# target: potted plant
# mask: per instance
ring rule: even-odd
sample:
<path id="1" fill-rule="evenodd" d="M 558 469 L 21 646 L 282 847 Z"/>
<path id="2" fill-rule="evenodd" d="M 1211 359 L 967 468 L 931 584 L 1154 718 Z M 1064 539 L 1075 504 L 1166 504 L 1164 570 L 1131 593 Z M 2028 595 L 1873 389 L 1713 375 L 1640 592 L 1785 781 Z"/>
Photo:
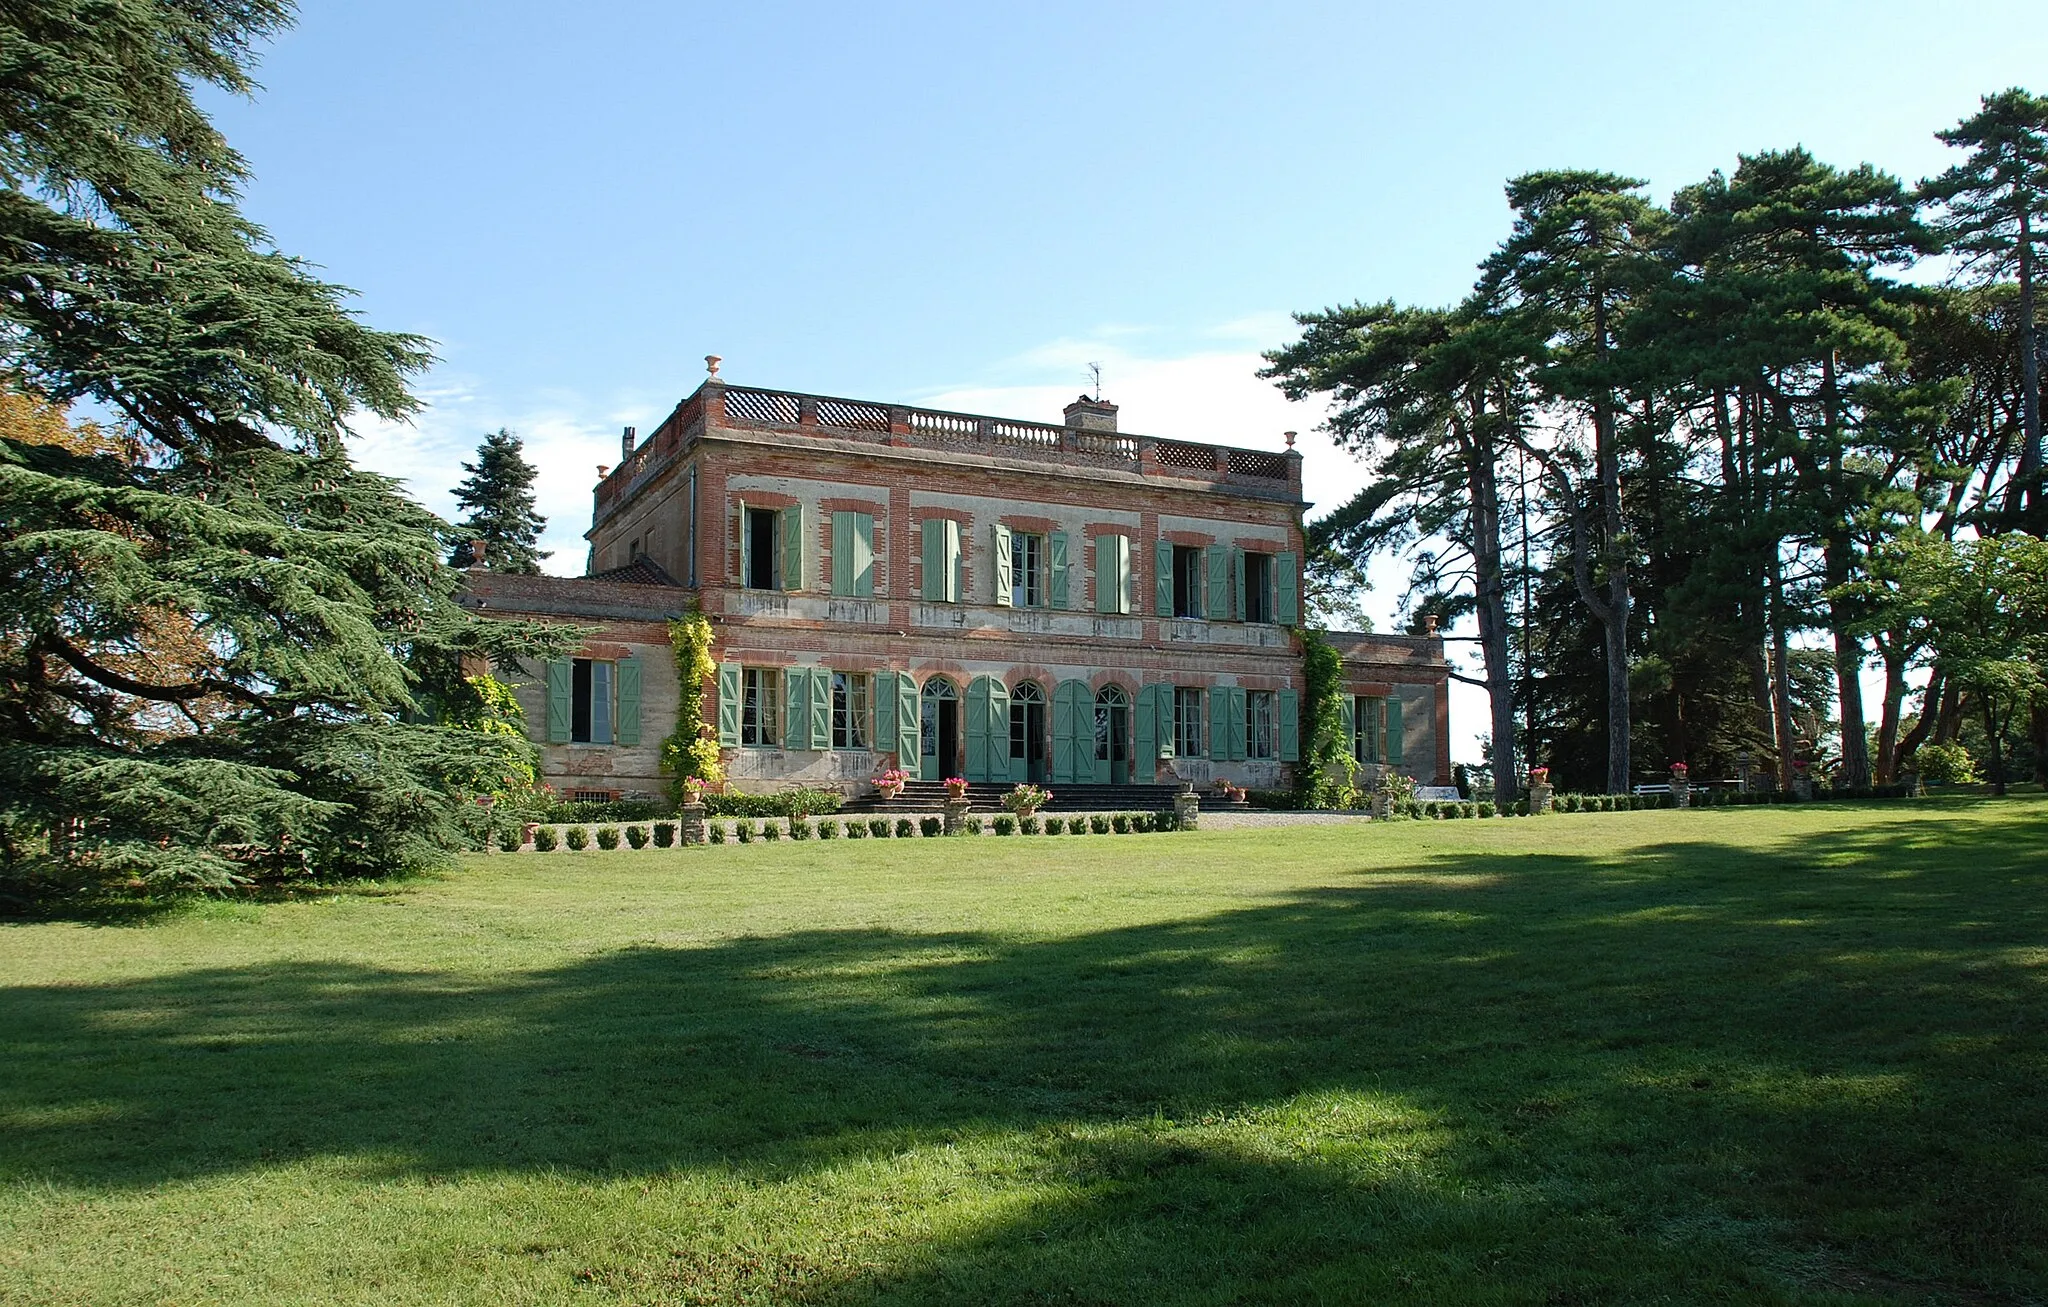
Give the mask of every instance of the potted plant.
<path id="1" fill-rule="evenodd" d="M 1032 816 L 1053 798 L 1052 792 L 1029 782 L 1018 783 L 1004 796 L 1003 803 L 1007 810 L 1020 818 Z"/>
<path id="2" fill-rule="evenodd" d="M 949 799 L 957 800 L 965 798 L 970 784 L 965 778 L 957 777 L 948 777 L 943 782 Z"/>
<path id="3" fill-rule="evenodd" d="M 908 778 L 907 773 L 897 768 L 890 768 L 878 774 L 873 780 L 879 793 L 884 800 L 894 800 L 901 796 Z"/>

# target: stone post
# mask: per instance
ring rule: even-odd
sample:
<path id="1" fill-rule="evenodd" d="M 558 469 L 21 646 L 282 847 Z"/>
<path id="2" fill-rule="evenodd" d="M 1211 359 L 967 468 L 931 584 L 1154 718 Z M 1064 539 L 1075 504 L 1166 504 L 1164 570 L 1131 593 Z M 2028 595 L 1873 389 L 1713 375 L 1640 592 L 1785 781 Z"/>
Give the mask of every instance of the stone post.
<path id="1" fill-rule="evenodd" d="M 694 804 L 683 803 L 679 809 L 679 839 L 682 846 L 706 843 L 705 806 L 701 802 Z"/>
<path id="2" fill-rule="evenodd" d="M 1809 768 L 1795 766 L 1793 777 L 1793 789 L 1796 798 L 1801 801 L 1812 801 L 1814 790 L 1813 779 Z"/>
<path id="3" fill-rule="evenodd" d="M 1689 769 L 1680 765 L 1671 767 L 1670 776 L 1670 785 L 1674 806 L 1683 809 L 1689 807 L 1690 786 L 1689 781 Z"/>
<path id="4" fill-rule="evenodd" d="M 965 833 L 966 821 L 971 805 L 971 800 L 964 796 L 956 797 L 949 796 L 945 801 L 943 816 L 943 833 L 949 836 Z"/>
<path id="5" fill-rule="evenodd" d="M 1553 788 L 1546 780 L 1540 782 L 1532 780 L 1529 785 L 1529 802 L 1531 815 L 1547 814 L 1552 810 Z"/>
<path id="6" fill-rule="evenodd" d="M 1173 800 L 1179 829 L 1190 830 L 1199 829 L 1200 799 L 1191 782 L 1173 796 Z"/>
<path id="7" fill-rule="evenodd" d="M 1738 790 L 1743 793 L 1750 793 L 1754 787 L 1753 767 L 1755 759 L 1753 754 L 1747 750 L 1741 750 L 1736 756 L 1738 771 Z"/>

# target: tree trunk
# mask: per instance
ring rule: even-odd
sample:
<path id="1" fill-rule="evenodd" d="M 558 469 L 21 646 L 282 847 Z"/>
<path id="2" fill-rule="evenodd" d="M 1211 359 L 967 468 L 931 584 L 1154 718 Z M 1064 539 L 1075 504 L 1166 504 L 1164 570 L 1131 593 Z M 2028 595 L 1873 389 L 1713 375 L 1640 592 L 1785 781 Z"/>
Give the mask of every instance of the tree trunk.
<path id="1" fill-rule="evenodd" d="M 1951 683 L 1944 689 L 1932 743 L 1941 744 L 1954 744 L 1959 738 L 1964 708 L 1961 686 Z"/>
<path id="2" fill-rule="evenodd" d="M 1978 695 L 1982 718 L 1987 737 L 1990 756 L 1992 793 L 2002 797 L 2007 793 L 2001 736 L 2002 732 L 1993 712 L 1993 696 L 1980 688 Z"/>
<path id="3" fill-rule="evenodd" d="M 2022 385 L 2022 443 L 2008 513 L 2018 517 L 2020 493 L 2024 492 L 2024 522 L 2039 531 L 2043 524 L 2043 446 L 2040 404 L 2040 366 L 2035 319 L 2031 214 L 2023 202 L 2019 211 L 2018 252 L 2019 292 L 2018 296 Z"/>
<path id="4" fill-rule="evenodd" d="M 1492 739 L 1492 767 L 1496 797 L 1509 802 L 1518 789 L 1517 728 L 1508 637 L 1507 605 L 1501 558 L 1501 522 L 1496 453 L 1484 427 L 1483 399 L 1474 397 L 1474 432 L 1467 444 L 1468 488 L 1472 512 L 1476 614 L 1490 708 Z"/>
<path id="5" fill-rule="evenodd" d="M 1771 669 L 1780 788 L 1789 790 L 1792 785 L 1797 755 L 1797 741 L 1793 719 L 1789 677 L 1789 643 L 1784 611 L 1781 563 L 1774 545 L 1769 564 L 1769 575 L 1771 590 L 1770 621 L 1772 646 Z"/>
<path id="6" fill-rule="evenodd" d="M 1854 618 L 1852 603 L 1839 595 L 1839 588 L 1850 582 L 1854 564 L 1849 507 L 1845 501 L 1840 402 L 1833 349 L 1822 358 L 1822 389 L 1829 475 L 1828 494 L 1835 500 L 1824 551 L 1824 565 L 1829 595 L 1829 617 L 1834 641 L 1843 783 L 1851 789 L 1870 785 L 1870 766 L 1860 676 L 1865 652 L 1851 628 Z"/>
<path id="7" fill-rule="evenodd" d="M 1893 632 L 1880 650 L 1885 669 L 1885 686 L 1875 758 L 1872 763 L 1873 784 L 1890 785 L 1895 779 L 1895 753 L 1901 726 L 1902 707 L 1905 694 L 1905 656 L 1898 651 L 1903 641 L 1903 632 Z"/>
<path id="8" fill-rule="evenodd" d="M 1895 777 L 1903 772 L 1920 745 L 1927 740 L 1939 718 L 1944 691 L 1945 676 L 1938 665 L 1930 671 L 1929 680 L 1924 692 L 1921 711 L 1914 726 L 1904 734 L 1895 747 L 1891 774 Z"/>

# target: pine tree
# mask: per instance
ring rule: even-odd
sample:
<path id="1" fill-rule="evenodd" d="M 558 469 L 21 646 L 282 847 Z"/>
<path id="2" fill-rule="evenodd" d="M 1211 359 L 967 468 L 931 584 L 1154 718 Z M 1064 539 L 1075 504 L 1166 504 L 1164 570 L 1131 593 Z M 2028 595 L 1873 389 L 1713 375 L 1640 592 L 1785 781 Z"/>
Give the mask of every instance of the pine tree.
<path id="1" fill-rule="evenodd" d="M 0 363 L 30 418 L 0 431 L 0 882 L 33 883 L 46 872 L 218 887 L 259 876 L 375 874 L 437 861 L 461 840 L 472 797 L 503 787 L 531 757 L 525 742 L 471 727 L 480 710 L 462 672 L 485 657 L 500 667 L 562 647 L 567 632 L 475 620 L 453 601 L 460 576 L 440 563 L 440 523 L 382 478 L 352 468 L 342 447 L 351 410 L 398 419 L 417 407 L 406 384 L 430 360 L 424 340 L 367 329 L 346 310 L 345 293 L 274 250 L 235 205 L 245 168 L 190 97 L 194 82 L 246 94 L 251 45 L 285 26 L 290 7 L 275 0 L 197 6 L 161 0 L 0 7 L 9 92 L 0 101 Z M 51 417 L 82 396 L 116 419 L 111 440 L 47 438 Z"/>
<path id="2" fill-rule="evenodd" d="M 472 543 L 480 540 L 485 546 L 484 566 L 490 571 L 531 575 L 539 574 L 539 562 L 551 554 L 536 548 L 547 519 L 535 511 L 535 498 L 531 488 L 538 475 L 536 468 L 524 459 L 522 439 L 502 428 L 486 437 L 478 449 L 476 462 L 461 464 L 468 476 L 455 488 L 456 501 L 469 514 L 456 530 L 450 561 L 455 568 L 473 566 Z"/>
<path id="3" fill-rule="evenodd" d="M 2044 487 L 2043 439 L 2041 405 L 2041 346 L 2037 323 L 2036 298 L 2044 253 L 2048 255 L 2048 99 L 2014 88 L 1981 99 L 1981 112 L 1936 135 L 1946 144 L 1970 151 L 1965 161 L 1921 185 L 1921 198 L 1940 207 L 1936 227 L 1969 268 L 1992 280 L 2010 276 L 2017 280 L 2022 409 L 2022 439 L 2018 465 L 2008 491 L 2007 516 L 2039 531 L 2048 519 L 2048 487 Z"/>

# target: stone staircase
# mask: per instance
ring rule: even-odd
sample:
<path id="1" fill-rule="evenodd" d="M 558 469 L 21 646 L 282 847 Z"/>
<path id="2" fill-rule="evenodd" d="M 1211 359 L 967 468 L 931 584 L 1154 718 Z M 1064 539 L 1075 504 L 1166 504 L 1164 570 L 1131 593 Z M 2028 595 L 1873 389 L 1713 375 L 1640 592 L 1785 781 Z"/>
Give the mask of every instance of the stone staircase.
<path id="1" fill-rule="evenodd" d="M 1055 798 L 1042 811 L 1052 813 L 1085 812 L 1155 812 L 1170 809 L 1178 786 L 1163 784 L 1137 784 L 1047 783 Z M 943 812 L 946 794 L 943 781 L 909 781 L 900 797 L 886 802 L 872 794 L 848 801 L 841 810 L 848 813 L 897 812 Z M 1003 812 L 1002 799 L 1011 789 L 1010 783 L 979 783 L 971 785 L 967 795 L 972 813 Z M 1216 793 L 1204 790 L 1200 795 L 1202 811 L 1232 810 Z"/>

